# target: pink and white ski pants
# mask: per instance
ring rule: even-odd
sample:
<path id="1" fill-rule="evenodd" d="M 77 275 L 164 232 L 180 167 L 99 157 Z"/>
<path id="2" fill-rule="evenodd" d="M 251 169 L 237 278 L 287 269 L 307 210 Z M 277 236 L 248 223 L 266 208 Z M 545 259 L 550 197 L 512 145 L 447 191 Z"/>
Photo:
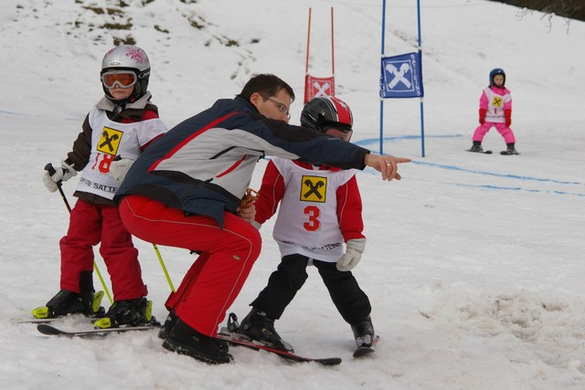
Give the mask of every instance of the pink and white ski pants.
<path id="1" fill-rule="evenodd" d="M 507 127 L 505 123 L 485 122 L 484 124 L 477 127 L 473 135 L 472 140 L 482 142 L 485 136 L 494 125 L 497 131 L 502 135 L 506 144 L 512 143 L 516 142 L 514 134 L 511 128 Z"/>

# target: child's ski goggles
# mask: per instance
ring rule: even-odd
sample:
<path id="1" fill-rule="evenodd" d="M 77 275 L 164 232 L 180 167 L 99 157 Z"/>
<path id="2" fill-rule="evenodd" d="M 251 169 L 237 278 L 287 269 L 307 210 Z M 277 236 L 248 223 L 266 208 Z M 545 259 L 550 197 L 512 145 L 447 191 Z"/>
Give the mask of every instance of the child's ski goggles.
<path id="1" fill-rule="evenodd" d="M 136 84 L 137 80 L 136 74 L 131 71 L 108 71 L 101 76 L 103 85 L 107 88 L 112 88 L 116 85 L 122 88 L 129 88 Z"/>

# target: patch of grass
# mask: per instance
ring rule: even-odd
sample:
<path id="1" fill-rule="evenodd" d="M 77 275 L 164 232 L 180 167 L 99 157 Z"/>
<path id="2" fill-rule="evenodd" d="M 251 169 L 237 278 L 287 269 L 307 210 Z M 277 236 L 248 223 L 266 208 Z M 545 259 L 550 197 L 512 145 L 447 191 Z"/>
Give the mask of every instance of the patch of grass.
<path id="1" fill-rule="evenodd" d="M 131 29 L 133 25 L 130 20 L 125 24 L 117 23 L 106 23 L 102 25 L 102 28 L 112 30 L 129 30 Z"/>
<path id="2" fill-rule="evenodd" d="M 115 46 L 124 45 L 134 45 L 136 44 L 136 40 L 130 35 L 127 35 L 125 38 L 113 37 L 113 42 Z"/>
<path id="3" fill-rule="evenodd" d="M 158 25 L 154 25 L 154 29 L 160 32 L 168 34 L 169 32 L 170 31 L 162 28 Z"/>

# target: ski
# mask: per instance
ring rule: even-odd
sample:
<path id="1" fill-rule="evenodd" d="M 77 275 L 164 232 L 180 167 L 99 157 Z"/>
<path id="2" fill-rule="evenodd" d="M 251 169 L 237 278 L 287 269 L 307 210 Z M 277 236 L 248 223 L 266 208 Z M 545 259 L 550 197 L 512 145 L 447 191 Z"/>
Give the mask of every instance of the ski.
<path id="1" fill-rule="evenodd" d="M 359 347 L 354 351 L 353 356 L 355 358 L 366 356 L 374 352 L 375 352 L 375 348 L 379 340 L 379 336 L 376 336 L 373 341 L 372 346 L 368 347 L 364 346 L 363 347 Z"/>
<path id="2" fill-rule="evenodd" d="M 473 151 L 469 149 L 466 150 L 466 151 L 474 153 L 483 154 L 491 154 L 494 152 L 491 150 L 486 150 L 481 152 Z"/>
<path id="3" fill-rule="evenodd" d="M 223 328 L 218 334 L 216 338 L 226 341 L 230 344 L 236 346 L 241 346 L 260 351 L 264 351 L 275 354 L 286 360 L 294 362 L 315 362 L 324 365 L 337 365 L 341 363 L 342 359 L 337 357 L 323 358 L 311 358 L 298 355 L 294 353 L 273 348 L 256 341 L 248 341 L 240 338 L 230 333 L 227 328 Z"/>
<path id="4" fill-rule="evenodd" d="M 56 335 L 56 336 L 77 337 L 104 336 L 114 333 L 120 333 L 134 331 L 141 331 L 153 329 L 158 329 L 159 325 L 129 326 L 125 327 L 107 328 L 103 329 L 99 328 L 83 330 L 65 330 L 46 323 L 37 324 L 37 329 L 40 333 L 51 336 Z"/>
<path id="5" fill-rule="evenodd" d="M 12 321 L 19 324 L 24 324 L 28 323 L 35 324 L 44 324 L 57 322 L 61 322 L 72 321 L 76 323 L 79 322 L 94 322 L 102 317 L 89 317 L 81 315 L 69 315 L 65 316 L 50 318 L 13 318 Z"/>

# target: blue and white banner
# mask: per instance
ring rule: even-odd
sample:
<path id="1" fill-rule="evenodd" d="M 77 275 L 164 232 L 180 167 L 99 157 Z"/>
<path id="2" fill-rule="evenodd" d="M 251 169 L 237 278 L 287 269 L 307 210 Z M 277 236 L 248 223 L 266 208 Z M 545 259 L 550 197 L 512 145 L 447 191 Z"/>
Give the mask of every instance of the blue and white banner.
<path id="1" fill-rule="evenodd" d="M 424 92 L 422 78 L 422 71 L 421 56 L 420 51 L 401 55 L 389 57 L 381 57 L 380 95 L 381 98 L 407 98 L 424 97 Z"/>

